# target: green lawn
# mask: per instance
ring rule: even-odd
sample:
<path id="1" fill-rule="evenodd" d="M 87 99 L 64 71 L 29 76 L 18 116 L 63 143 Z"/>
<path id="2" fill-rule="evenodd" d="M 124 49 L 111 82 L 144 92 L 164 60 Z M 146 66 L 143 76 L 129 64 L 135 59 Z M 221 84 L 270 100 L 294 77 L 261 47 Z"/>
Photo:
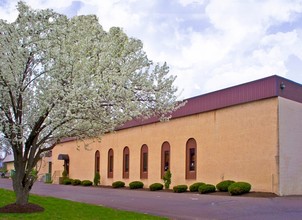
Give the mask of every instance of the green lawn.
<path id="1" fill-rule="evenodd" d="M 21 219 L 39 219 L 43 220 L 48 219 L 64 219 L 73 220 L 78 219 L 82 220 L 87 219 L 91 220 L 98 219 L 166 219 L 163 218 L 125 211 L 121 211 L 109 208 L 106 208 L 99 206 L 76 202 L 50 197 L 45 197 L 41 196 L 31 195 L 30 198 L 30 202 L 44 207 L 45 211 L 40 213 L 24 214 L 6 214 L 0 213 L 0 220 Z M 4 206 L 11 203 L 15 203 L 15 196 L 13 191 L 5 190 L 0 188 L 0 207 Z"/>

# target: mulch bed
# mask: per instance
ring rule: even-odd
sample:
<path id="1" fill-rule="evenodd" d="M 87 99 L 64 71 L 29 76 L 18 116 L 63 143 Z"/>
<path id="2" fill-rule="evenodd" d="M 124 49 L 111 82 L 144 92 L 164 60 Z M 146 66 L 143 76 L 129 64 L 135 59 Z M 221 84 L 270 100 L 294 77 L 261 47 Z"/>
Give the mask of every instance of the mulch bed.
<path id="1" fill-rule="evenodd" d="M 276 194 L 268 192 L 252 192 L 254 191 L 240 195 L 236 195 L 236 197 L 246 197 L 263 198 L 270 198 L 279 197 Z M 216 192 L 205 194 L 204 195 L 223 196 L 231 196 L 228 192 L 224 192 L 216 191 Z M 131 189 L 128 187 L 122 187 L 116 189 L 127 190 L 133 190 L 144 191 L 148 191 L 153 192 L 146 188 L 135 189 Z M 174 193 L 172 189 L 164 189 L 159 191 L 154 191 L 157 192 L 163 192 Z M 112 186 L 106 185 L 101 185 L 97 187 L 104 188 L 109 188 L 114 189 Z M 192 192 L 188 191 L 184 193 L 199 194 L 198 192 Z"/>
<path id="2" fill-rule="evenodd" d="M 18 205 L 14 203 L 15 204 L 9 204 L 3 207 L 0 207 L 0 213 L 30 213 L 43 212 L 44 210 L 44 208 L 40 206 L 35 204 L 29 203 L 25 205 Z"/>
<path id="3" fill-rule="evenodd" d="M 248 193 L 243 194 L 234 196 L 237 197 L 246 197 L 263 198 L 272 198 L 277 197 L 279 196 L 273 193 L 265 192 L 250 192 Z M 207 195 L 224 196 L 232 196 L 227 192 L 222 192 L 216 191 L 218 192 L 208 193 Z"/>

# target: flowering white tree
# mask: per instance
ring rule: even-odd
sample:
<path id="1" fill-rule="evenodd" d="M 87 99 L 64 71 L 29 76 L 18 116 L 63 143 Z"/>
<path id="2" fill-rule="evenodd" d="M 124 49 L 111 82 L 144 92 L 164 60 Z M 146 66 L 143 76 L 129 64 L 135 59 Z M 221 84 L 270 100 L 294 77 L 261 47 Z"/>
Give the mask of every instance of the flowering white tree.
<path id="1" fill-rule="evenodd" d="M 33 169 L 44 153 L 52 149 L 64 137 L 76 137 L 80 139 L 99 136 L 134 118 L 141 117 L 162 116 L 170 113 L 178 107 L 175 94 L 177 90 L 173 85 L 175 77 L 168 75 L 168 65 L 155 65 L 146 57 L 141 40 L 130 38 L 119 28 L 111 28 L 108 32 L 104 31 L 95 16 L 77 16 L 70 19 L 51 10 L 33 10 L 24 3 L 19 2 L 17 7 L 19 14 L 15 22 L 9 23 L 0 19 L 0 131 L 9 142 L 12 148 L 16 173 L 13 178 L 13 187 L 16 194 L 16 204 L 22 205 L 28 203 L 28 196 L 35 179 L 32 174 Z"/>

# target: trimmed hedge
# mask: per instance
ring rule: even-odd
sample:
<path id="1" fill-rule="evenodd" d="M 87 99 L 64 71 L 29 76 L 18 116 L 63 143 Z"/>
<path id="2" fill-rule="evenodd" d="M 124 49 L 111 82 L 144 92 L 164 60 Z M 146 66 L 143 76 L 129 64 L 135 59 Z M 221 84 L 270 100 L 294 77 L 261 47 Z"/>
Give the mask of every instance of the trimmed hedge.
<path id="1" fill-rule="evenodd" d="M 178 185 L 173 187 L 173 192 L 178 193 L 186 192 L 188 188 L 188 186 L 186 185 Z"/>
<path id="2" fill-rule="evenodd" d="M 221 182 L 216 185 L 217 190 L 222 192 L 226 192 L 228 191 L 228 187 L 232 184 L 236 182 L 232 180 L 226 180 Z"/>
<path id="3" fill-rule="evenodd" d="M 75 179 L 71 181 L 71 184 L 75 186 L 77 185 L 81 185 L 81 180 L 77 179 Z"/>
<path id="4" fill-rule="evenodd" d="M 119 181 L 115 181 L 117 182 L 113 182 L 112 185 L 113 188 L 121 188 L 125 186 L 125 182 Z"/>
<path id="5" fill-rule="evenodd" d="M 192 186 L 191 184 L 189 188 L 190 192 L 198 192 L 198 188 L 202 185 L 205 185 L 205 183 L 201 182 L 195 182 L 197 183 L 193 183 Z"/>
<path id="6" fill-rule="evenodd" d="M 231 184 L 228 188 L 228 192 L 232 195 L 239 195 L 250 192 L 251 188 L 251 184 L 250 184 L 246 182 L 238 182 Z"/>
<path id="7" fill-rule="evenodd" d="M 82 181 L 78 179 L 73 179 L 75 180 L 71 180 L 71 184 L 74 186 L 81 185 Z"/>
<path id="8" fill-rule="evenodd" d="M 72 179 L 66 178 L 63 180 L 63 184 L 66 185 L 71 185 L 72 183 Z"/>
<path id="9" fill-rule="evenodd" d="M 83 180 L 81 183 L 82 186 L 92 186 L 93 182 L 92 184 L 92 181 L 88 180 Z"/>
<path id="10" fill-rule="evenodd" d="M 198 192 L 202 194 L 211 193 L 211 192 L 215 192 L 216 190 L 215 186 L 211 184 L 203 184 L 205 185 L 201 185 L 198 189 Z"/>
<path id="11" fill-rule="evenodd" d="M 129 184 L 130 189 L 136 189 L 143 188 L 144 184 L 140 181 L 134 181 L 130 183 Z"/>
<path id="12" fill-rule="evenodd" d="M 163 184 L 159 183 L 154 183 L 149 186 L 150 191 L 155 191 L 164 189 L 163 188 Z"/>

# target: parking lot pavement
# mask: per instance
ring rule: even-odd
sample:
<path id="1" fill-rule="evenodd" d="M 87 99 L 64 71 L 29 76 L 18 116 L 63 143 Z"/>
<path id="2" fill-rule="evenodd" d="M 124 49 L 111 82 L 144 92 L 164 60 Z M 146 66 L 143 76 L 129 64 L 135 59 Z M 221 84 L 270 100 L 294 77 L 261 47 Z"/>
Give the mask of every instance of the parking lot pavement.
<path id="1" fill-rule="evenodd" d="M 287 219 L 294 220 L 298 220 L 302 219 L 302 196 L 275 197 L 273 198 L 257 198 L 226 196 L 204 195 L 193 193 L 175 193 L 155 191 L 154 192 L 143 190 L 116 189 L 97 187 L 88 187 L 51 184 L 45 184 L 41 182 L 36 182 L 31 193 L 46 196 L 51 196 L 64 199 L 88 203 L 125 210 L 140 212 L 154 215 L 163 216 L 173 219 L 258 219 L 265 219 L 282 220 Z M 0 178 L 0 188 L 12 189 L 12 185 L 11 180 Z"/>

